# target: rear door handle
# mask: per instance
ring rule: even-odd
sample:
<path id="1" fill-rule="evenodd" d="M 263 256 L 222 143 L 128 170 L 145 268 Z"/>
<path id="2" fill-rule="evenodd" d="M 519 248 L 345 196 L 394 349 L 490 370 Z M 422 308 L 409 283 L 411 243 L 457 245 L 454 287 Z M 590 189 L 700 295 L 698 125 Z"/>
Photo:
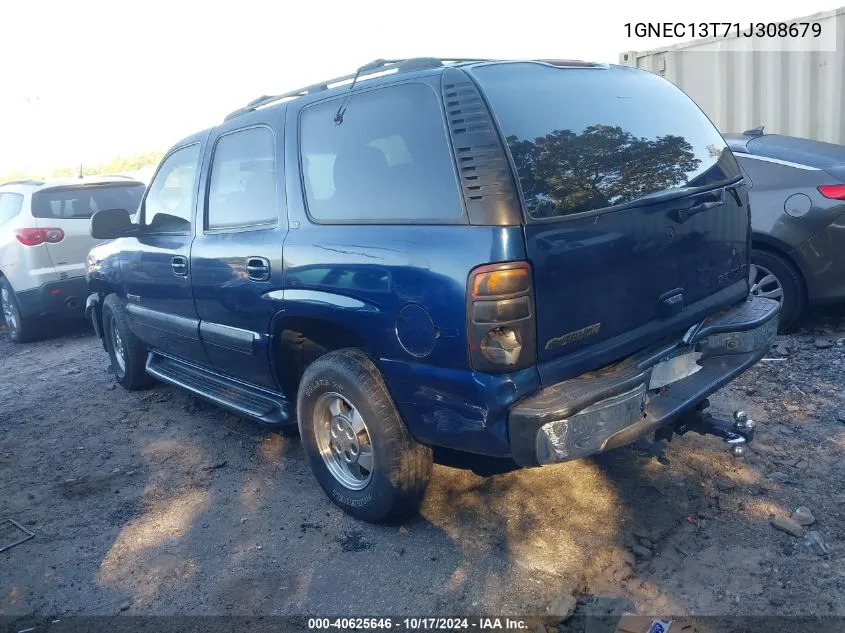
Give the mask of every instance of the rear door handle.
<path id="1" fill-rule="evenodd" d="M 256 281 L 266 281 L 270 279 L 271 270 L 269 260 L 262 257 L 249 257 L 246 261 L 246 269 L 249 279 Z"/>
<path id="2" fill-rule="evenodd" d="M 188 262 L 187 257 L 179 255 L 172 257 L 171 264 L 174 274 L 181 276 L 188 276 Z"/>

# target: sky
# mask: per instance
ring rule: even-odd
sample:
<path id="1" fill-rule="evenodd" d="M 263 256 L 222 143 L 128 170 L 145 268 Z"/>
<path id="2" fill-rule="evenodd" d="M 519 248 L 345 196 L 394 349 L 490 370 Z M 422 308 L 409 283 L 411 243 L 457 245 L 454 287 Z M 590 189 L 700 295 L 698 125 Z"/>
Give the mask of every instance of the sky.
<path id="1" fill-rule="evenodd" d="M 489 1 L 426 0 L 268 1 L 115 0 L 5 0 L 2 13 L 0 105 L 0 175 L 16 169 L 26 172 L 105 161 L 115 156 L 164 149 L 186 135 L 220 122 L 226 113 L 263 94 L 275 94 L 348 73 L 373 59 L 414 57 L 567 58 L 616 63 L 622 51 L 643 50 L 683 42 L 626 37 L 626 22 L 754 22 L 790 19 L 836 8 L 843 0 L 770 0 L 752 3 L 733 0 L 628 2 L 544 0 Z"/>

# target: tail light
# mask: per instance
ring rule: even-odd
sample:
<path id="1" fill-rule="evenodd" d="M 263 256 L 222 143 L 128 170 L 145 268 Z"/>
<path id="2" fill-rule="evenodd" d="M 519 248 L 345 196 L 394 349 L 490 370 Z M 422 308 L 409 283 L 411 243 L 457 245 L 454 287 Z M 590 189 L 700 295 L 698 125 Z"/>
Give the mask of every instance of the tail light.
<path id="1" fill-rule="evenodd" d="M 468 280 L 468 338 L 472 367 L 477 371 L 500 372 L 517 370 L 532 365 L 536 359 L 536 339 L 531 268 L 529 262 L 512 262 L 500 264 L 485 265 L 472 270 Z"/>
<path id="2" fill-rule="evenodd" d="M 818 187 L 819 192 L 826 198 L 840 200 L 845 200 L 845 184 L 838 185 L 823 185 Z"/>
<path id="3" fill-rule="evenodd" d="M 64 239 L 65 235 L 63 230 L 59 228 L 24 228 L 15 230 L 15 235 L 18 241 L 27 246 L 37 246 L 44 243 L 56 243 L 60 242 Z"/>

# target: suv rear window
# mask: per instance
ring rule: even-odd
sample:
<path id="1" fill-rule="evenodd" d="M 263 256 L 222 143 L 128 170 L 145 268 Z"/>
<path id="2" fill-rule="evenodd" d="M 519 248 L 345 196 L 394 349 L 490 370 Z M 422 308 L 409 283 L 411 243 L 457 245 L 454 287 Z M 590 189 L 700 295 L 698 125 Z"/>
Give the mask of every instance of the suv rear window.
<path id="1" fill-rule="evenodd" d="M 651 194 L 673 189 L 711 185 L 731 181 L 740 175 L 736 161 L 717 130 L 691 99 L 668 81 L 647 72 L 628 69 L 588 68 L 558 68 L 540 63 L 522 62 L 477 66 L 471 71 L 485 92 L 502 127 L 519 176 L 527 212 L 534 219 L 547 219 L 625 205 Z"/>
<path id="2" fill-rule="evenodd" d="M 124 209 L 132 213 L 136 212 L 145 188 L 144 184 L 133 182 L 127 183 L 84 185 L 76 185 L 46 189 L 34 193 L 32 197 L 32 213 L 34 217 L 58 219 L 88 219 L 97 211 L 108 209 Z"/>

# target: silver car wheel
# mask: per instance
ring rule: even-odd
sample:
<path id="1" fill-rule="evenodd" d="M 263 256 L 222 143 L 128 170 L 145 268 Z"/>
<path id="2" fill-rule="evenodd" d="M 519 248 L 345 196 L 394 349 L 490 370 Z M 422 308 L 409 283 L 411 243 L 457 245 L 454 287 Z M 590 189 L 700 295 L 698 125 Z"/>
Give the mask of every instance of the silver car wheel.
<path id="1" fill-rule="evenodd" d="M 120 376 L 124 376 L 126 369 L 126 363 L 124 343 L 118 328 L 116 321 L 112 320 L 111 327 L 111 341 L 115 359 L 118 366 Z"/>
<path id="2" fill-rule="evenodd" d="M 781 284 L 777 277 L 770 271 L 764 267 L 757 264 L 751 264 L 749 268 L 749 278 L 750 290 L 752 295 L 776 300 L 779 302 L 783 302 L 783 289 Z"/>
<path id="3" fill-rule="evenodd" d="M 319 452 L 328 470 L 337 481 L 347 488 L 353 490 L 360 490 L 367 486 L 372 477 L 373 465 L 373 449 L 368 429 L 362 417 L 355 407 L 345 398 L 334 392 L 321 395 L 315 404 L 313 416 L 313 428 Z"/>
<path id="4" fill-rule="evenodd" d="M 5 323 L 10 335 L 14 336 L 17 332 L 19 327 L 17 318 L 17 314 L 12 302 L 9 290 L 7 287 L 3 287 L 0 291 L 0 303 L 2 303 L 2 310 Z"/>

